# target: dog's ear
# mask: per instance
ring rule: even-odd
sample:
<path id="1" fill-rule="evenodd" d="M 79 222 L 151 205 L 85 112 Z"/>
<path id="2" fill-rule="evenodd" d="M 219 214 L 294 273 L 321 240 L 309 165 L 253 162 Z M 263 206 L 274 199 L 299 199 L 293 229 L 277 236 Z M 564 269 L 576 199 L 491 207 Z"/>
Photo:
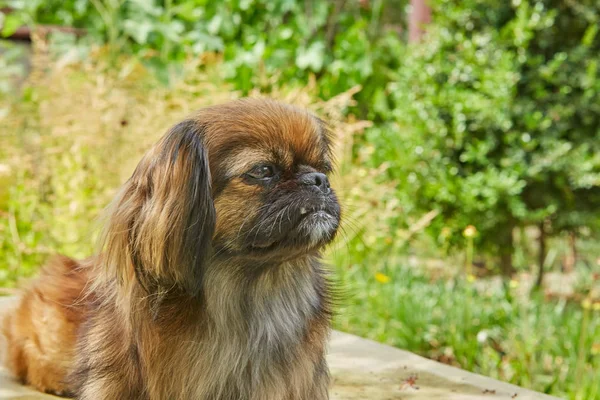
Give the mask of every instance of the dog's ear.
<path id="1" fill-rule="evenodd" d="M 102 258 L 106 273 L 116 276 L 122 281 L 137 279 L 147 292 L 156 294 L 174 290 L 183 291 L 191 296 L 197 294 L 201 286 L 203 271 L 211 253 L 211 241 L 215 226 L 215 212 L 211 191 L 211 178 L 207 153 L 203 140 L 203 127 L 198 121 L 186 120 L 171 128 L 158 144 L 146 154 L 115 200 L 109 214 L 109 218 L 103 239 Z"/>

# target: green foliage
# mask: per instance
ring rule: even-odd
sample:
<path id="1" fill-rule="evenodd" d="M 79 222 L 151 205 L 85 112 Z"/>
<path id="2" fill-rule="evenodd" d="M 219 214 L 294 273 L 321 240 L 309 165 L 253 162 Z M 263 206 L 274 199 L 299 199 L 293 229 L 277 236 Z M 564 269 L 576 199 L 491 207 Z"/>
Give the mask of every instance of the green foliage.
<path id="1" fill-rule="evenodd" d="M 554 232 L 583 225 L 596 226 L 600 204 L 600 81 L 596 78 L 600 70 L 600 37 L 597 33 L 600 5 L 595 1 L 579 2 L 545 0 L 494 2 L 475 0 L 460 2 L 442 0 L 433 2 L 435 19 L 424 42 L 410 49 L 392 83 L 388 87 L 394 108 L 391 116 L 399 125 L 397 129 L 372 131 L 367 140 L 380 145 L 376 160 L 391 162 L 390 175 L 400 182 L 400 190 L 417 210 L 439 209 L 443 215 L 432 224 L 430 231 L 438 238 L 448 227 L 456 234 L 470 224 L 478 226 L 480 244 L 499 252 L 511 248 L 512 227 L 549 220 Z M 448 238 L 461 238 L 455 234 Z"/>
<path id="2" fill-rule="evenodd" d="M 336 319 L 336 328 L 401 348 L 484 375 L 571 400 L 591 400 L 600 398 L 600 383 L 597 378 L 597 372 L 600 367 L 598 344 L 594 341 L 600 334 L 599 313 L 566 302 L 550 303 L 539 297 L 530 299 L 516 288 L 503 288 L 501 284 L 479 281 L 472 285 L 461 279 L 433 280 L 420 268 L 408 267 L 404 258 L 388 257 L 383 263 L 380 256 L 362 253 L 363 262 L 346 266 L 343 255 L 336 258 L 337 272 L 348 294 Z M 376 274 L 377 269 L 386 274 L 387 279 L 379 281 Z M 360 265 L 372 265 L 366 269 Z"/>
<path id="3" fill-rule="evenodd" d="M 577 400 L 599 398 L 600 386 L 596 378 L 600 360 L 598 311 L 584 310 L 576 304 L 546 301 L 538 296 L 530 299 L 516 287 L 503 288 L 498 282 L 484 280 L 468 283 L 449 274 L 444 265 L 444 279 L 438 279 L 423 265 L 406 261 L 404 243 L 412 234 L 396 228 L 404 213 L 404 201 L 398 200 L 394 181 L 377 182 L 386 167 L 370 168 L 373 146 L 354 146 L 363 125 L 344 116 L 349 101 L 342 96 L 323 103 L 315 100 L 315 93 L 278 87 L 274 95 L 282 100 L 298 99 L 331 121 L 342 142 L 337 149 L 340 173 L 333 182 L 345 206 L 345 220 L 338 242 L 328 251 L 327 258 L 334 268 L 344 294 L 335 324 L 337 328 L 404 348 L 429 357 L 496 378 Z M 19 101 L 0 100 L 0 125 L 12 135 L 0 137 L 0 286 L 13 286 L 18 278 L 32 275 L 48 256 L 58 252 L 82 259 L 93 253 L 97 218 L 113 196 L 118 186 L 128 177 L 143 153 L 174 121 L 203 105 L 225 101 L 235 94 L 220 76 L 220 63 L 199 73 L 196 65 L 186 66 L 186 79 L 168 88 L 157 84 L 136 61 L 128 58 L 115 69 L 87 63 L 52 70 L 46 75 L 36 71 Z M 352 157 L 352 147 L 360 147 L 357 157 Z M 582 275 L 587 282 L 596 278 Z"/>
<path id="4" fill-rule="evenodd" d="M 52 1 L 36 0 L 20 1 L 7 1 L 20 12 L 9 16 L 33 23 L 68 25 L 87 29 L 92 38 L 109 44 L 112 52 L 131 52 L 139 55 L 167 82 L 177 63 L 189 57 L 199 57 L 208 52 L 217 52 L 224 57 L 224 72 L 226 77 L 245 93 L 256 87 L 267 89 L 279 81 L 307 83 L 311 74 L 318 78 L 321 96 L 328 98 L 361 84 L 365 89 L 361 95 L 365 102 L 363 109 L 367 112 L 366 100 L 374 96 L 382 97 L 389 70 L 397 69 L 400 41 L 396 32 L 384 27 L 388 24 L 401 25 L 406 0 L 379 0 L 370 2 L 274 0 L 230 0 L 220 1 L 198 0 L 78 0 Z"/>
<path id="5" fill-rule="evenodd" d="M 340 173 L 335 183 L 344 202 L 345 221 L 338 244 L 327 254 L 347 292 L 336 320 L 337 328 L 388 343 L 489 376 L 575 400 L 600 398 L 600 353 L 598 312 L 571 302 L 529 297 L 517 281 L 505 287 L 485 278 L 472 283 L 456 278 L 451 258 L 441 272 L 431 272 L 413 253 L 439 258 L 438 248 L 464 244 L 462 230 L 469 224 L 477 226 L 479 246 L 498 252 L 509 247 L 512 227 L 521 226 L 520 240 L 530 240 L 523 226 L 549 220 L 554 232 L 581 226 L 597 227 L 600 206 L 599 67 L 600 58 L 599 7 L 593 0 L 433 1 L 435 20 L 422 44 L 405 48 L 397 33 L 383 26 L 403 24 L 405 0 L 340 1 L 256 0 L 9 0 L 0 3 L 18 10 L 4 17 L 3 35 L 9 35 L 20 23 L 71 25 L 89 31 L 83 45 L 99 41 L 112 59 L 112 68 L 97 60 L 47 75 L 36 69 L 32 75 L 43 81 L 30 80 L 18 104 L 0 99 L 0 122 L 7 133 L 0 146 L 0 286 L 12 286 L 19 277 L 32 275 L 47 256 L 59 251 L 80 258 L 93 253 L 95 219 L 146 149 L 169 124 L 202 105 L 222 101 L 256 89 L 287 101 L 304 99 L 304 107 L 319 97 L 332 98 L 331 104 L 312 106 L 338 116 L 335 128 L 341 139 Z M 376 124 L 364 132 L 351 126 L 347 104 L 332 96 L 361 84 L 356 110 Z M 21 50 L 8 47 L 0 61 L 0 93 L 12 91 Z M 590 265 L 576 283 L 577 294 L 597 299 L 598 268 Z M 140 61 L 171 87 L 163 87 L 148 77 Z M 77 44 L 64 36 L 54 43 L 70 50 Z M 522 249 L 524 265 L 536 248 L 527 243 Z M 598 247 L 587 249 L 590 241 L 578 244 L 581 253 L 598 254 Z M 433 234 L 433 241 L 417 235 L 424 227 Z M 45 58 L 32 64 L 38 68 L 52 66 Z M 430 210 L 440 210 L 440 216 L 422 219 Z M 562 251 L 553 246 L 548 259 Z"/>

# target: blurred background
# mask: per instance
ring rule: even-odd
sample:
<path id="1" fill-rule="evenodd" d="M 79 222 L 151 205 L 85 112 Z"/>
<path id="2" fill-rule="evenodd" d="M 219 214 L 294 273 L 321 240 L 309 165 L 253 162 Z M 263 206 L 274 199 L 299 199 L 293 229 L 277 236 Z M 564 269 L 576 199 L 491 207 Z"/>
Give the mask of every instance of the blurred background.
<path id="1" fill-rule="evenodd" d="M 4 294 L 12 294 L 18 281 L 33 274 L 48 256 L 56 252 L 83 258 L 93 253 L 98 216 L 148 147 L 172 124 L 199 107 L 243 96 L 268 96 L 306 107 L 331 121 L 337 135 L 338 171 L 334 181 L 345 207 L 345 225 L 326 255 L 342 293 L 335 325 L 338 329 L 396 346 L 444 363 L 568 399 L 600 400 L 600 37 L 600 3 L 596 0 L 222 0 L 0 0 L 0 285 Z"/>

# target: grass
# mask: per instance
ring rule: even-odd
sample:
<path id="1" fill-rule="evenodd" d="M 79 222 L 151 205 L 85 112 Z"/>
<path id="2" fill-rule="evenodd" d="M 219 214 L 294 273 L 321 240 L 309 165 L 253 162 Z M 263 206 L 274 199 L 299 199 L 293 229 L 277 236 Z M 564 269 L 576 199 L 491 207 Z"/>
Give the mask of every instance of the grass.
<path id="1" fill-rule="evenodd" d="M 380 173 L 358 165 L 352 165 L 354 174 L 342 175 L 341 186 L 355 188 L 346 192 L 351 227 L 329 254 L 329 261 L 334 267 L 344 293 L 341 307 L 335 321 L 335 328 L 411 351 L 424 356 L 474 372 L 538 391 L 573 400 L 600 400 L 600 302 L 592 303 L 594 278 L 583 268 L 579 278 L 584 281 L 575 296 L 554 299 L 547 291 L 531 292 L 526 273 L 519 275 L 523 280 L 502 281 L 498 278 L 479 278 L 466 274 L 470 268 L 463 269 L 461 257 L 449 257 L 446 263 L 433 262 L 430 258 L 434 244 L 415 233 L 394 229 L 402 206 L 394 202 L 392 182 L 375 183 Z M 409 221 L 408 226 L 423 226 L 428 217 L 424 215 L 420 220 Z M 464 259 L 473 259 L 468 248 Z M 362 176 L 360 185 L 356 181 L 356 175 Z"/>
<path id="2" fill-rule="evenodd" d="M 378 264 L 389 280 L 378 280 L 375 274 L 358 266 L 336 269 L 350 294 L 336 321 L 336 328 L 395 346 L 478 373 L 539 391 L 576 399 L 597 399 L 600 394 L 598 376 L 600 365 L 596 340 L 600 335 L 600 325 L 596 313 L 573 304 L 547 302 L 540 298 L 518 301 L 514 288 L 479 290 L 465 279 L 431 281 L 427 275 L 394 259 Z"/>
<path id="3" fill-rule="evenodd" d="M 434 215 L 408 220 L 396 195 L 394 182 L 380 181 L 385 164 L 376 169 L 366 167 L 371 148 L 354 143 L 368 124 L 343 115 L 353 93 L 347 93 L 324 103 L 315 99 L 315 88 L 278 88 L 272 96 L 311 108 L 332 122 L 340 137 L 338 144 L 339 172 L 334 183 L 344 200 L 346 221 L 339 239 L 327 253 L 344 294 L 334 326 L 339 329 L 397 346 L 440 361 L 515 384 L 575 400 L 600 400 L 600 312 L 587 302 L 550 301 L 541 294 L 529 296 L 519 281 L 500 283 L 490 279 L 464 280 L 458 268 L 444 267 L 432 270 L 422 256 L 430 245 L 418 232 Z M 169 89 L 156 84 L 135 60 L 123 59 L 118 69 L 109 68 L 100 61 L 75 64 L 49 62 L 45 48 L 37 51 L 30 80 L 18 102 L 0 99 L 0 122 L 2 133 L 0 147 L 0 287 L 13 288 L 21 278 L 33 275 L 44 259 L 55 251 L 82 258 L 93 252 L 97 217 L 136 164 L 144 151 L 173 123 L 197 107 L 239 96 L 220 79 L 218 59 L 204 66 L 190 65 L 186 77 Z M 45 72 L 40 66 L 59 65 Z M 400 230 L 397 226 L 412 226 L 411 230 Z"/>

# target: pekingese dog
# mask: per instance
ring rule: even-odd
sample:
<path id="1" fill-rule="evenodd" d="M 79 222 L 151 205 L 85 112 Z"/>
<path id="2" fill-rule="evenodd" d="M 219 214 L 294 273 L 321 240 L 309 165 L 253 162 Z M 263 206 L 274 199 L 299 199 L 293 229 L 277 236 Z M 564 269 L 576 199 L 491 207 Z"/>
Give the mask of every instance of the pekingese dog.
<path id="1" fill-rule="evenodd" d="M 174 126 L 142 159 L 109 208 L 99 255 L 80 262 L 62 256 L 49 263 L 20 299 L 17 309 L 5 317 L 2 330 L 8 342 L 7 366 L 20 379 L 42 391 L 70 395 L 82 400 L 150 400 L 197 399 L 260 400 L 327 399 L 329 376 L 325 356 L 331 313 L 330 290 L 327 275 L 319 260 L 319 250 L 333 239 L 340 221 L 340 207 L 327 175 L 332 171 L 331 133 L 324 122 L 307 112 L 274 101 L 247 99 L 206 108 Z"/>

